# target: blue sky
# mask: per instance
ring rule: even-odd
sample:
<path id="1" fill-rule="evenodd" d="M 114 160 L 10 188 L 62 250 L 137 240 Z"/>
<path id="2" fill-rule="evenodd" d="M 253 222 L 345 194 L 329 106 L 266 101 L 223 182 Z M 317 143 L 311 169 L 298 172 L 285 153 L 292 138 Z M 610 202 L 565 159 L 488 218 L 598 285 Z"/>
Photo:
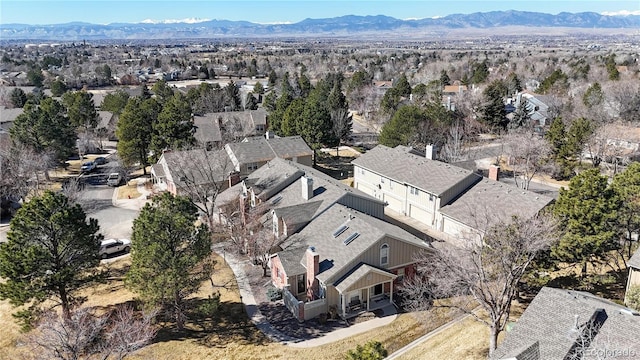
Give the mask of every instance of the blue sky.
<path id="1" fill-rule="evenodd" d="M 630 12 L 640 15 L 640 0 L 586 0 L 512 0 L 506 1 L 460 0 L 369 1 L 359 0 L 336 1 L 326 0 L 288 0 L 282 1 L 248 0 L 223 1 L 215 0 L 109 0 L 67 0 L 63 1 L 51 0 L 1 0 L 0 5 L 0 24 L 16 23 L 31 24 L 56 24 L 77 21 L 104 24 L 119 22 L 137 23 L 146 20 L 222 19 L 231 20 L 244 20 L 260 23 L 276 23 L 297 22 L 307 18 L 322 18 L 346 15 L 386 15 L 401 19 L 416 18 L 427 18 L 452 14 L 506 10 L 536 11 L 554 14 L 561 12 L 577 12 L 590 11 L 607 14 L 625 12 Z"/>

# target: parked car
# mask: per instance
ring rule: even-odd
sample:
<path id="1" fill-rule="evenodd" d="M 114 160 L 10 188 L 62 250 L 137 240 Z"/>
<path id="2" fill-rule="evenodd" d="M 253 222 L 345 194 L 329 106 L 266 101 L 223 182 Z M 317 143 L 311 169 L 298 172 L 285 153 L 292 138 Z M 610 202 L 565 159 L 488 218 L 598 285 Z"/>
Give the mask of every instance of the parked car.
<path id="1" fill-rule="evenodd" d="M 115 186 L 113 187 L 120 186 L 122 182 L 122 177 L 120 173 L 110 173 L 107 179 L 107 184 L 110 186 Z"/>
<path id="2" fill-rule="evenodd" d="M 94 161 L 90 161 L 88 162 L 84 162 L 81 167 L 80 170 L 83 172 L 90 172 L 96 169 L 97 166 L 95 162 Z"/>
<path id="3" fill-rule="evenodd" d="M 109 161 L 104 157 L 98 157 L 93 160 L 94 161 L 96 165 L 102 165 L 107 163 Z"/>
<path id="4" fill-rule="evenodd" d="M 99 252 L 100 258 L 105 259 L 109 255 L 120 252 L 129 252 L 131 247 L 131 241 L 128 239 L 108 239 L 102 241 L 100 247 Z"/>

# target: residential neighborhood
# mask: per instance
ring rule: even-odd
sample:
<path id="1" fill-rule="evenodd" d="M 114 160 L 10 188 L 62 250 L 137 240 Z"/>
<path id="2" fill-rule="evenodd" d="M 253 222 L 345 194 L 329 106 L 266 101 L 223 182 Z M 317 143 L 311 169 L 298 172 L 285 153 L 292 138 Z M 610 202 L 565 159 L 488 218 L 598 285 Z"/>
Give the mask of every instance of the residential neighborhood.
<path id="1" fill-rule="evenodd" d="M 640 48 L 636 42 L 612 35 L 495 35 L 448 35 L 426 40 L 403 27 L 384 38 L 352 35 L 226 38 L 242 30 L 231 22 L 223 38 L 84 39 L 73 41 L 0 40 L 0 324 L 5 331 L 0 342 L 0 359 L 38 358 L 45 359 L 265 359 L 607 359 L 640 357 L 637 338 L 640 333 L 640 116 Z"/>

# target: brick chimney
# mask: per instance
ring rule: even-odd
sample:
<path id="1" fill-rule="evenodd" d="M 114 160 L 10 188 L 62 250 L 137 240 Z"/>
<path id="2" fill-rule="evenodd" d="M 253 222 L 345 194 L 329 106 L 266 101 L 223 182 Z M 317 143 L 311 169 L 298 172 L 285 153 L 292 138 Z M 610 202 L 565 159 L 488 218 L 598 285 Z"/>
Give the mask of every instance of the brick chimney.
<path id="1" fill-rule="evenodd" d="M 238 172 L 231 172 L 228 179 L 229 181 L 229 187 L 231 187 L 240 182 L 240 173 Z"/>
<path id="2" fill-rule="evenodd" d="M 500 171 L 500 167 L 496 165 L 491 165 L 489 169 L 489 171 L 488 178 L 492 180 L 497 181 L 499 180 Z"/>
<path id="3" fill-rule="evenodd" d="M 311 301 L 315 299 L 315 298 L 318 293 L 318 282 L 316 276 L 319 272 L 319 254 L 315 251 L 315 247 L 311 246 L 306 250 L 306 267 L 307 271 L 306 275 L 307 281 L 307 299 Z"/>
<path id="4" fill-rule="evenodd" d="M 306 174 L 301 177 L 301 185 L 302 197 L 304 200 L 308 200 L 312 198 L 313 196 L 313 179 L 309 177 Z"/>

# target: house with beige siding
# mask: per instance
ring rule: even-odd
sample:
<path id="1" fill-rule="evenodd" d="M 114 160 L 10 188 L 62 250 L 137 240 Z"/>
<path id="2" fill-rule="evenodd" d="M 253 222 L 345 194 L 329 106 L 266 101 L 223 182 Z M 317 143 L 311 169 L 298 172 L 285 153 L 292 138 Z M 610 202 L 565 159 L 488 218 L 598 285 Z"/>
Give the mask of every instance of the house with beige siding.
<path id="1" fill-rule="evenodd" d="M 277 287 L 283 289 L 285 304 L 300 321 L 307 320 L 324 313 L 334 312 L 344 318 L 354 316 L 363 311 L 371 311 L 393 305 L 395 293 L 405 277 L 415 274 L 413 255 L 421 251 L 427 251 L 431 248 L 429 243 L 416 237 L 402 229 L 383 220 L 360 212 L 338 203 L 335 203 L 315 218 L 299 232 L 287 238 L 281 246 L 283 250 L 272 256 L 271 263 L 272 282 Z"/>
<path id="2" fill-rule="evenodd" d="M 628 279 L 626 288 L 626 292 L 628 292 L 632 286 L 640 286 L 640 247 L 627 263 L 629 271 Z"/>
<path id="3" fill-rule="evenodd" d="M 481 217 L 489 217 L 507 220 L 514 215 L 530 217 L 534 215 L 551 202 L 551 198 L 507 185 L 491 179 L 485 179 L 478 173 L 432 159 L 428 147 L 426 154 L 404 146 L 398 146 L 394 148 L 379 145 L 352 161 L 354 168 L 354 187 L 386 203 L 388 211 L 417 220 L 434 231 L 429 234 L 444 240 L 471 232 L 482 231 L 487 222 L 479 221 Z"/>

